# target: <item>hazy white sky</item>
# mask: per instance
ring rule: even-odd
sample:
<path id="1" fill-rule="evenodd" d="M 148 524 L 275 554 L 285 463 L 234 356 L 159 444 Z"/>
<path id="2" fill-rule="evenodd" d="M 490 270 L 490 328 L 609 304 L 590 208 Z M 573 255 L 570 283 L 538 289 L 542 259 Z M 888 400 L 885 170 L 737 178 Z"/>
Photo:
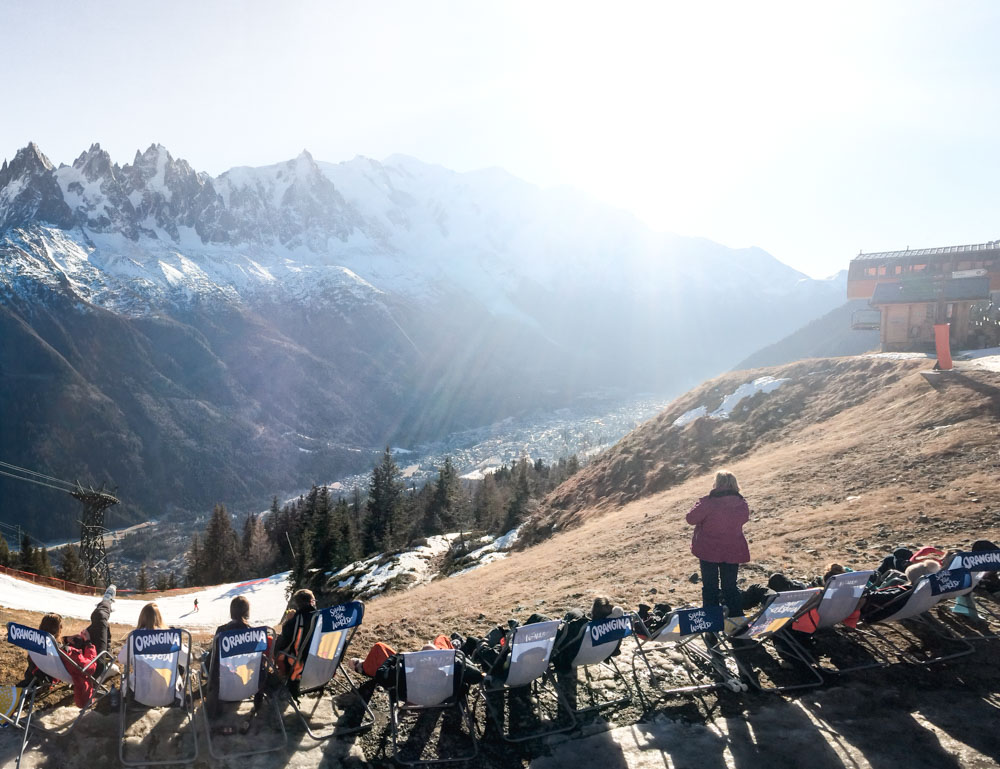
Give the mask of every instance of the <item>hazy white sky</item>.
<path id="1" fill-rule="evenodd" d="M 121 164 L 154 141 L 213 175 L 235 165 L 262 165 L 288 159 L 307 147 L 318 160 L 339 161 L 361 154 L 381 159 L 397 151 L 459 171 L 497 165 L 540 186 L 572 185 L 640 217 L 655 229 L 707 237 L 733 247 L 755 245 L 815 277 L 843 269 L 856 252 L 983 241 L 1000 237 L 1000 2 L 689 2 L 676 3 L 500 2 L 204 2 L 45 2 L 6 0 L 0 6 L 0 159 L 34 139 L 54 162 L 69 162 L 96 140 Z"/>

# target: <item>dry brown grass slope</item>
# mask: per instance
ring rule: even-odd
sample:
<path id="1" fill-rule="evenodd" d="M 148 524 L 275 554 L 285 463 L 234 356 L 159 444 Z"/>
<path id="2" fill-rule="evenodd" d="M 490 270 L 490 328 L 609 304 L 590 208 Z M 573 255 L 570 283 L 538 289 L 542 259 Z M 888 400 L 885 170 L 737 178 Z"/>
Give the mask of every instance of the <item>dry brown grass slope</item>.
<path id="1" fill-rule="evenodd" d="M 967 547 L 975 538 L 1000 538 L 1000 457 L 997 438 L 1000 425 L 1000 374 L 975 370 L 925 377 L 931 362 L 852 358 L 811 360 L 780 367 L 727 374 L 688 392 L 552 494 L 540 529 L 552 535 L 506 559 L 473 572 L 372 601 L 361 642 L 386 638 L 409 649 L 434 632 L 481 630 L 499 620 L 537 610 L 556 615 L 566 607 L 585 604 L 593 592 L 604 592 L 630 608 L 640 600 L 697 601 L 700 589 L 687 578 L 696 568 L 684 515 L 694 501 L 709 490 L 714 470 L 723 464 L 738 475 L 751 506 L 752 518 L 746 529 L 754 562 L 740 574 L 745 581 L 759 581 L 775 569 L 803 575 L 821 573 L 826 561 L 837 560 L 858 567 L 873 565 L 897 543 Z M 777 390 L 743 401 L 729 420 L 700 419 L 680 429 L 672 426 L 678 415 L 703 404 L 711 411 L 739 385 L 766 374 L 790 380 Z"/>

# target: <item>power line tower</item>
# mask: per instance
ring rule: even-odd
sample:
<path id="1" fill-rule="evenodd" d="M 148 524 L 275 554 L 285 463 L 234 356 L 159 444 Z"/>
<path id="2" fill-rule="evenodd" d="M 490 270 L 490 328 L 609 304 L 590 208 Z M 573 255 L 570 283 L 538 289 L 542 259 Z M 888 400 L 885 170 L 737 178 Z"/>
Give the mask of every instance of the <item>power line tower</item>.
<path id="1" fill-rule="evenodd" d="M 110 568 L 105 547 L 104 539 L 108 531 L 105 525 L 105 510 L 120 502 L 114 495 L 104 491 L 103 486 L 97 490 L 90 488 L 86 489 L 77 482 L 75 490 L 68 492 L 84 506 L 81 522 L 80 557 L 86 576 L 86 583 L 106 586 L 111 584 Z"/>

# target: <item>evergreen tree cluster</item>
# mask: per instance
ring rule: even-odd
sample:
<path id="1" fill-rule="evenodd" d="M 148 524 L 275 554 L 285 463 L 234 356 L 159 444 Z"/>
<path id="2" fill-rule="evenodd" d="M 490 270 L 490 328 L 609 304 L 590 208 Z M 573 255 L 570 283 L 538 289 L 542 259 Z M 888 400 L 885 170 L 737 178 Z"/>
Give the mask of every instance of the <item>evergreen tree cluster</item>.
<path id="1" fill-rule="evenodd" d="M 11 568 L 41 576 L 52 577 L 56 575 L 51 563 L 47 549 L 43 546 L 35 548 L 27 535 L 23 535 L 20 545 L 20 551 L 11 553 L 5 539 L 0 536 L 0 564 Z"/>
<path id="2" fill-rule="evenodd" d="M 276 496 L 265 516 L 246 515 L 239 535 L 225 506 L 217 504 L 202 536 L 194 535 L 188 554 L 187 585 L 218 584 L 291 570 L 294 586 L 307 585 L 312 570 L 333 571 L 370 554 L 395 550 L 416 539 L 451 532 L 465 533 L 476 531 L 499 534 L 512 529 L 526 519 L 540 499 L 580 469 L 575 456 L 550 465 L 525 458 L 510 466 L 505 465 L 482 481 L 462 481 L 450 458 L 445 459 L 435 480 L 417 488 L 406 484 L 388 446 L 370 476 L 366 497 L 357 486 L 348 499 L 342 496 L 332 499 L 328 487 L 314 485 L 308 493 L 280 507 Z"/>
<path id="3" fill-rule="evenodd" d="M 188 586 L 218 584 L 247 579 L 269 573 L 275 561 L 276 552 L 258 515 L 249 514 L 245 517 L 241 534 L 234 528 L 232 518 L 224 505 L 217 504 L 202 536 L 194 534 L 187 558 L 186 582 Z"/>

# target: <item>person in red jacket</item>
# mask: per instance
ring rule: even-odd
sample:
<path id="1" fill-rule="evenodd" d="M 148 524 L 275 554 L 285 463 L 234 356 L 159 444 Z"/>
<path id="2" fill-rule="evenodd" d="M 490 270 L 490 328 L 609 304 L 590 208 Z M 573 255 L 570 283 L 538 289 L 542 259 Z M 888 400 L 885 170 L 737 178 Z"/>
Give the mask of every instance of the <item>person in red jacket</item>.
<path id="1" fill-rule="evenodd" d="M 93 684 L 89 676 L 93 676 L 101 682 L 120 671 L 116 665 L 103 664 L 103 659 L 91 665 L 101 652 L 108 649 L 110 643 L 109 618 L 116 595 L 116 586 L 112 584 L 107 589 L 91 616 L 91 624 L 77 635 L 62 637 L 62 651 L 81 668 L 85 670 L 85 674 L 73 667 L 64 665 L 72 678 L 75 705 L 83 709 L 93 696 Z M 59 614 L 51 613 L 44 616 L 39 625 L 39 629 L 50 634 L 55 639 L 61 639 L 62 618 Z M 20 686 L 28 686 L 32 680 L 40 680 L 48 677 L 34 665 L 29 656 L 28 666 Z"/>
<path id="2" fill-rule="evenodd" d="M 740 493 L 740 486 L 731 472 L 721 471 L 716 474 L 714 487 L 708 496 L 702 497 L 687 514 L 686 521 L 695 526 L 690 550 L 700 561 L 701 566 L 703 606 L 720 606 L 720 595 L 731 617 L 743 615 L 740 593 L 736 585 L 739 564 L 748 563 L 750 559 L 749 546 L 741 528 L 749 519 L 749 506 Z"/>
<path id="3" fill-rule="evenodd" d="M 81 635 L 63 638 L 62 651 L 81 668 L 86 668 L 96 657 L 98 653 L 95 645 Z M 77 707 L 84 708 L 92 698 L 93 686 L 90 679 L 75 668 L 66 665 L 67 672 L 71 674 L 74 700 Z M 62 627 L 62 618 L 59 614 L 51 613 L 44 616 L 39 625 L 39 629 L 50 634 L 56 639 L 60 638 Z M 46 677 L 30 660 L 23 681 L 18 685 L 27 686 L 34 679 Z M 87 672 L 95 673 L 92 666 Z"/>

